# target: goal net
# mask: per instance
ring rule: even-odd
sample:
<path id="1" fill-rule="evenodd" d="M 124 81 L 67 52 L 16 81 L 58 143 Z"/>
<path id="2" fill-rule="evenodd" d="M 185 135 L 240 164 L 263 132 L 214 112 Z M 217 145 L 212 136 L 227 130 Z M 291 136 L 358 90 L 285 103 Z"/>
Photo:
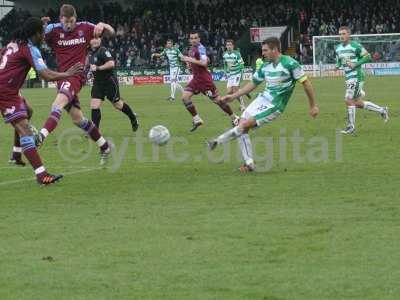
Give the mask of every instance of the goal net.
<path id="1" fill-rule="evenodd" d="M 400 33 L 394 33 L 392 34 L 370 34 L 352 35 L 352 40 L 361 43 L 372 56 L 372 62 L 363 66 L 366 70 L 367 74 L 372 75 L 400 75 Z M 344 72 L 335 70 L 336 59 L 335 52 L 335 48 L 340 42 L 339 36 L 313 36 L 313 72 L 314 76 L 341 76 Z"/>

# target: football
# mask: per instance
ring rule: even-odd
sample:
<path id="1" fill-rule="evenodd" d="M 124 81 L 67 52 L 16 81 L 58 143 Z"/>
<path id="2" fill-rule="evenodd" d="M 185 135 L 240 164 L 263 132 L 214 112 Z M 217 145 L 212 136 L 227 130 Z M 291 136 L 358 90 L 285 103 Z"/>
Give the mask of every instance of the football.
<path id="1" fill-rule="evenodd" d="M 170 133 L 168 129 L 165 126 L 159 125 L 152 127 L 151 130 L 149 132 L 149 138 L 151 142 L 160 146 L 167 144 L 170 138 Z"/>

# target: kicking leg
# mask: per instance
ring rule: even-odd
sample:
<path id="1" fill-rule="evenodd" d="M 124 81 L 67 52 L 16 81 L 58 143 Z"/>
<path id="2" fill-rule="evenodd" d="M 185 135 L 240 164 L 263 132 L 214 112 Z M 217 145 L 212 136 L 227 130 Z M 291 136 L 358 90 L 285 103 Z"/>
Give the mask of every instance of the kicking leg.
<path id="1" fill-rule="evenodd" d="M 236 139 L 243 135 L 243 134 L 247 134 L 250 129 L 256 127 L 257 125 L 255 119 L 251 119 L 247 120 L 245 119 L 241 119 L 238 125 L 233 128 L 230 129 L 223 133 L 213 140 L 209 141 L 208 145 L 210 150 L 214 150 L 218 145 L 224 144 L 234 139 Z"/>
<path id="2" fill-rule="evenodd" d="M 240 171 L 245 172 L 253 171 L 255 168 L 253 156 L 252 147 L 251 141 L 248 133 L 250 129 L 256 127 L 257 123 L 255 119 L 251 118 L 247 120 L 245 119 L 240 119 L 239 125 L 227 131 L 220 135 L 215 139 L 208 142 L 209 150 L 214 150 L 218 145 L 226 143 L 234 139 L 238 139 L 238 144 L 245 164 L 241 166 Z"/>
<path id="3" fill-rule="evenodd" d="M 54 102 L 53 101 L 51 112 L 43 127 L 40 131 L 40 144 L 42 144 L 45 139 L 57 126 L 61 117 L 63 108 L 68 104 L 69 100 L 69 99 L 66 95 L 62 93 L 58 93 Z"/>
<path id="4" fill-rule="evenodd" d="M 281 111 L 273 103 L 273 98 L 260 95 L 249 105 L 243 113 L 238 126 L 235 127 L 225 132 L 214 139 L 208 142 L 209 151 L 215 149 L 218 145 L 226 143 L 234 139 L 238 139 L 239 148 L 240 148 L 243 159 L 245 163 L 239 170 L 243 172 L 246 172 L 254 170 L 254 162 L 251 142 L 248 133 L 250 129 L 258 127 L 263 124 L 270 123 L 281 115 Z"/>

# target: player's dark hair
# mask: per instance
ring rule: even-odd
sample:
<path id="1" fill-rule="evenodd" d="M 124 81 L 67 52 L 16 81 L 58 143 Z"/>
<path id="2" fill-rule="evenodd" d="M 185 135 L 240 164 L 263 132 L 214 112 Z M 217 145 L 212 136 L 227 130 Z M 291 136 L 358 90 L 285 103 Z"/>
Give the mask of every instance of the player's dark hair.
<path id="1" fill-rule="evenodd" d="M 279 38 L 275 37 L 270 37 L 266 39 L 262 42 L 262 45 L 269 45 L 267 46 L 271 49 L 277 49 L 280 53 L 281 49 L 281 46 Z"/>
<path id="2" fill-rule="evenodd" d="M 235 43 L 233 39 L 227 39 L 225 43 L 225 44 L 230 43 L 232 43 L 232 45 L 235 45 Z"/>
<path id="3" fill-rule="evenodd" d="M 189 34 L 191 35 L 194 34 L 198 34 L 200 38 L 200 32 L 197 30 L 191 30 Z"/>
<path id="4" fill-rule="evenodd" d="M 75 9 L 74 6 L 73 6 L 69 4 L 65 4 L 61 6 L 60 11 L 60 17 L 64 17 L 68 18 L 73 17 L 77 17 L 77 14 Z"/>
<path id="5" fill-rule="evenodd" d="M 172 39 L 168 39 L 167 38 L 166 43 L 170 42 L 173 43 L 173 40 Z"/>
<path id="6" fill-rule="evenodd" d="M 345 30 L 349 33 L 351 33 L 351 29 L 347 26 L 342 26 L 338 29 L 340 30 L 338 31 Z"/>
<path id="7" fill-rule="evenodd" d="M 43 24 L 42 22 L 39 18 L 31 17 L 25 21 L 21 27 L 14 31 L 11 35 L 11 40 L 18 41 L 26 41 L 33 36 L 38 33 L 42 33 L 43 31 Z"/>

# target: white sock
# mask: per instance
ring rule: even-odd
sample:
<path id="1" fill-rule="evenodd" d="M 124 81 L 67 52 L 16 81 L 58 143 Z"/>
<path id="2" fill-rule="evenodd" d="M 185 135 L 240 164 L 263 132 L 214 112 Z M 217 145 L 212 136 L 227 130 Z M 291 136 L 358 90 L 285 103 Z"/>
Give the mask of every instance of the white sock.
<path id="1" fill-rule="evenodd" d="M 347 107 L 348 117 L 348 122 L 350 126 L 355 127 L 356 111 L 356 107 L 354 106 L 349 106 Z"/>
<path id="2" fill-rule="evenodd" d="M 107 142 L 104 137 L 101 136 L 96 142 L 96 144 L 100 147 L 101 147 Z"/>
<path id="3" fill-rule="evenodd" d="M 242 134 L 241 131 L 238 126 L 235 127 L 227 131 L 216 138 L 216 140 L 218 143 L 219 144 L 223 144 L 229 141 L 238 137 Z"/>
<path id="4" fill-rule="evenodd" d="M 373 103 L 369 101 L 364 101 L 364 109 L 371 111 L 377 112 L 378 113 L 382 113 L 384 112 L 384 108 Z"/>
<path id="5" fill-rule="evenodd" d="M 194 116 L 193 117 L 193 122 L 197 123 L 202 122 L 202 120 L 198 114 Z"/>
<path id="6" fill-rule="evenodd" d="M 38 168 L 34 170 L 35 174 L 38 175 L 45 172 L 47 170 L 42 166 L 38 167 Z"/>
<path id="7" fill-rule="evenodd" d="M 46 128 L 42 128 L 40 131 L 41 134 L 46 138 L 49 134 L 48 130 Z"/>
<path id="8" fill-rule="evenodd" d="M 252 148 L 252 146 L 250 138 L 248 134 L 242 134 L 238 139 L 238 144 L 240 148 L 242 156 L 247 166 L 248 165 L 253 165 L 254 163 Z"/>
<path id="9" fill-rule="evenodd" d="M 173 82 L 171 84 L 171 98 L 175 98 L 176 84 L 177 83 Z"/>
<path id="10" fill-rule="evenodd" d="M 22 153 L 22 147 L 17 147 L 13 146 L 13 152 L 18 153 Z"/>

